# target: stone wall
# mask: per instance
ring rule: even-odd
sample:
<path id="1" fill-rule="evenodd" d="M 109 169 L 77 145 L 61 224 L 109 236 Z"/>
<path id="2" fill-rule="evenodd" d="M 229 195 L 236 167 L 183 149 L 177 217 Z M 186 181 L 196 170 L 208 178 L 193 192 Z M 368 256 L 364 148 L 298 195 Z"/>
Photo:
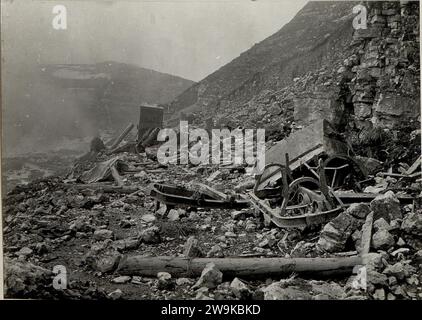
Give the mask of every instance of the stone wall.
<path id="1" fill-rule="evenodd" d="M 419 2 L 397 1 L 371 2 L 361 2 L 367 9 L 367 29 L 360 29 L 354 30 L 350 24 L 353 34 L 352 39 L 343 60 L 339 64 L 327 65 L 316 73 L 306 75 L 297 80 L 288 90 L 295 93 L 294 120 L 302 125 L 306 125 L 321 117 L 331 121 L 337 125 L 347 124 L 351 130 L 367 130 L 374 127 L 391 128 L 409 120 L 420 120 L 420 70 L 419 43 Z"/>
<path id="2" fill-rule="evenodd" d="M 420 77 L 419 72 L 420 68 L 419 45 L 419 3 L 406 1 L 388 1 L 384 2 L 364 2 L 368 9 L 368 26 L 366 30 L 361 29 L 354 31 L 353 40 L 351 46 L 354 52 L 344 63 L 343 73 L 351 72 L 354 76 L 348 84 L 354 108 L 354 119 L 357 126 L 366 126 L 369 122 L 374 126 L 390 128 L 402 121 L 411 118 L 418 118 L 420 114 Z"/>

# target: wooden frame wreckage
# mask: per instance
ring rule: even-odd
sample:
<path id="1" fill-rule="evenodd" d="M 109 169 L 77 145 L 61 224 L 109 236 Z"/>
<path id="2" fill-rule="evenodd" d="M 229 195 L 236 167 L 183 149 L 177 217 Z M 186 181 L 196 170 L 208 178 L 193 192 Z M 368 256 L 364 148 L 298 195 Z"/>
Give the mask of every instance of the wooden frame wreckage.
<path id="1" fill-rule="evenodd" d="M 320 120 L 301 130 L 294 132 L 287 138 L 278 142 L 266 152 L 266 164 L 261 174 L 257 176 L 253 191 L 246 194 L 225 194 L 203 183 L 196 183 L 193 190 L 170 185 L 152 184 L 146 193 L 156 200 L 155 211 L 162 202 L 168 210 L 175 207 L 189 207 L 242 209 L 251 205 L 264 216 L 265 224 L 273 223 L 279 227 L 304 229 L 309 226 L 326 223 L 335 217 L 351 203 L 372 201 L 378 194 L 360 193 L 361 183 L 368 180 L 366 172 L 356 160 L 352 151 L 327 120 Z M 267 258 L 235 257 L 217 258 L 124 256 L 118 264 L 117 273 L 153 276 L 162 270 L 177 275 L 198 276 L 206 264 L 212 262 L 226 275 L 243 276 L 271 276 L 295 273 L 305 274 L 330 275 L 346 272 L 350 274 L 357 267 L 365 264 L 365 255 L 369 253 L 373 219 L 372 212 L 367 218 L 362 230 L 361 250 L 359 256 L 355 253 L 349 255 L 326 258 Z M 162 124 L 162 110 L 147 106 L 142 107 L 136 142 L 129 142 L 119 148 L 119 145 L 134 127 L 131 123 L 106 150 L 108 154 L 129 150 L 139 152 L 139 148 L 155 143 L 158 131 Z M 86 187 L 99 182 L 109 175 L 117 182 L 118 186 L 110 186 L 110 192 L 119 192 L 135 194 L 142 191 L 136 187 L 124 186 L 119 175 L 117 168 L 125 165 L 114 158 L 96 166 L 83 174 L 84 185 L 67 184 L 71 187 Z M 404 178 L 416 177 L 414 172 L 420 165 L 420 158 L 409 169 Z M 411 203 L 415 198 L 408 196 L 398 196 L 401 203 Z M 351 191 L 340 191 L 340 187 L 345 186 Z M 143 118 L 147 113 L 148 118 L 144 123 Z"/>
<path id="2" fill-rule="evenodd" d="M 367 175 L 364 169 L 355 159 L 351 150 L 327 120 L 319 120 L 311 125 L 292 134 L 287 138 L 277 143 L 266 152 L 265 159 L 266 164 L 261 174 L 257 176 L 254 188 L 246 197 L 240 194 L 228 196 L 204 184 L 196 184 L 195 192 L 183 188 L 158 184 L 152 185 L 149 194 L 158 202 L 166 204 L 170 208 L 176 207 L 233 208 L 242 208 L 249 203 L 262 213 L 267 223 L 273 222 L 277 226 L 285 228 L 304 228 L 311 225 L 326 223 L 340 213 L 344 207 L 353 202 L 369 202 L 375 198 L 377 194 L 361 193 L 357 192 L 360 188 L 360 182 L 365 181 Z M 345 192 L 337 189 L 346 185 L 355 190 L 350 192 Z M 413 197 L 398 197 L 401 201 L 407 203 L 412 202 Z M 272 208 L 271 203 L 276 204 L 276 208 Z"/>

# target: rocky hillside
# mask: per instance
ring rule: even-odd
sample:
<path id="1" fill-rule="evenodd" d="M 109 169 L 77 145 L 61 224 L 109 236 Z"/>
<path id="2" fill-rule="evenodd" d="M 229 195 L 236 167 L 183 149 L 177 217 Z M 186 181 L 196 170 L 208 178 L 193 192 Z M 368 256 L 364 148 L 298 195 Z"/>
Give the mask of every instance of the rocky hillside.
<path id="1" fill-rule="evenodd" d="M 138 106 L 143 102 L 158 104 L 168 103 L 187 88 L 191 86 L 194 82 L 186 79 L 123 63 L 109 62 L 90 65 L 49 65 L 42 68 L 45 78 L 51 85 L 58 85 L 62 88 L 72 92 L 75 98 L 86 104 L 84 107 L 89 109 L 90 117 L 98 119 L 102 126 L 124 125 L 128 121 L 136 121 L 139 113 Z"/>
<path id="2" fill-rule="evenodd" d="M 40 150 L 53 145 L 58 141 L 61 145 L 63 139 L 69 139 L 91 137 L 99 131 L 108 130 L 112 131 L 120 130 L 130 122 L 137 123 L 139 115 L 138 107 L 142 102 L 163 104 L 170 101 L 194 83 L 182 78 L 131 65 L 114 62 L 105 62 L 96 64 L 48 65 L 39 66 L 30 70 L 19 70 L 9 76 L 9 82 L 5 86 L 4 97 L 3 120 L 6 153 L 24 153 L 33 149 Z"/>
<path id="3" fill-rule="evenodd" d="M 335 47 L 340 48 L 346 46 L 352 35 L 351 29 L 352 7 L 357 3 L 347 2 L 309 2 L 296 16 L 292 21 L 287 24 L 279 31 L 251 48 L 232 61 L 187 90 L 171 104 L 176 109 L 187 107 L 195 104 L 201 107 L 206 106 L 214 108 L 219 104 L 222 108 L 230 106 L 228 102 L 247 101 L 262 90 L 282 88 L 291 83 L 294 78 L 303 75 L 309 71 L 318 69 L 322 65 L 337 59 L 343 53 L 338 50 L 331 50 Z"/>
<path id="4" fill-rule="evenodd" d="M 418 120 L 420 95 L 419 90 L 420 77 L 419 38 L 419 3 L 410 1 L 368 2 L 362 3 L 367 9 L 367 29 L 355 30 L 351 24 L 355 16 L 352 9 L 358 2 L 310 2 L 298 13 L 294 19 L 275 34 L 256 45 L 222 68 L 187 90 L 172 103 L 174 109 L 195 110 L 199 114 L 198 121 L 211 116 L 217 120 L 222 119 L 225 124 L 240 125 L 247 127 L 265 127 L 269 133 L 278 131 L 278 138 L 301 126 L 306 125 L 316 119 L 325 118 L 337 125 L 341 131 L 348 131 L 351 138 L 361 138 L 377 128 L 396 128 L 404 122 L 408 125 L 419 126 L 414 120 Z"/>

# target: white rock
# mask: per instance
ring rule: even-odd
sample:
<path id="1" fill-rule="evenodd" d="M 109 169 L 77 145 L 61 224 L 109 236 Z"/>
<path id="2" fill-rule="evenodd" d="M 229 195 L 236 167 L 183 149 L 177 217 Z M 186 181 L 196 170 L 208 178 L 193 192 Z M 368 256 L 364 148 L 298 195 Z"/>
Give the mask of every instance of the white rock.
<path id="1" fill-rule="evenodd" d="M 113 283 L 120 284 L 126 283 L 130 281 L 131 279 L 131 277 L 129 276 L 121 276 L 114 278 L 112 281 Z"/>
<path id="2" fill-rule="evenodd" d="M 94 239 L 101 241 L 101 240 L 112 239 L 114 234 L 113 235 L 113 231 L 105 229 L 99 229 L 101 230 L 96 230 L 93 235 L 94 237 Z"/>
<path id="3" fill-rule="evenodd" d="M 393 246 L 394 246 L 395 243 L 393 235 L 392 235 L 386 230 L 379 230 L 373 235 L 372 240 L 372 244 L 373 248 L 378 250 L 388 249 Z"/>
<path id="4" fill-rule="evenodd" d="M 17 253 L 17 255 L 22 256 L 27 256 L 32 254 L 33 252 L 33 250 L 28 247 L 24 247 L 20 249 Z"/>
<path id="5" fill-rule="evenodd" d="M 176 221 L 180 219 L 180 216 L 178 210 L 172 209 L 171 209 L 168 214 L 167 217 L 169 221 Z"/>
<path id="6" fill-rule="evenodd" d="M 155 221 L 156 219 L 156 217 L 152 214 L 146 214 L 142 216 L 141 219 L 145 222 L 150 223 Z"/>
<path id="7" fill-rule="evenodd" d="M 121 298 L 123 294 L 123 292 L 119 289 L 118 289 L 114 291 L 108 294 L 108 295 L 112 300 L 116 300 Z"/>
<path id="8" fill-rule="evenodd" d="M 249 298 L 251 296 L 251 292 L 249 288 L 246 284 L 236 277 L 237 278 L 234 278 L 230 285 L 230 288 L 235 296 L 239 299 L 243 299 L 242 300 Z"/>
<path id="9" fill-rule="evenodd" d="M 204 287 L 209 288 L 214 288 L 218 286 L 222 281 L 223 276 L 222 272 L 218 269 L 214 263 L 208 263 L 204 269 L 203 270 L 199 279 L 195 285 L 194 284 L 194 288 Z"/>

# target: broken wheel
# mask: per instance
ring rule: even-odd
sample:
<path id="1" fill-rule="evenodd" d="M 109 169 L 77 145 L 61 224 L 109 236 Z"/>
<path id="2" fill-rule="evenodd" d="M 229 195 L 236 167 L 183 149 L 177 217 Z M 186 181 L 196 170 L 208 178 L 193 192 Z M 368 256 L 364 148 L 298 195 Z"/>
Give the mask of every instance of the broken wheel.
<path id="1" fill-rule="evenodd" d="M 310 177 L 303 177 L 295 180 L 288 185 L 288 190 L 283 191 L 283 201 L 281 207 L 281 216 L 292 216 L 325 211 L 326 209 L 330 209 L 327 201 L 324 195 L 322 194 L 319 181 Z"/>

